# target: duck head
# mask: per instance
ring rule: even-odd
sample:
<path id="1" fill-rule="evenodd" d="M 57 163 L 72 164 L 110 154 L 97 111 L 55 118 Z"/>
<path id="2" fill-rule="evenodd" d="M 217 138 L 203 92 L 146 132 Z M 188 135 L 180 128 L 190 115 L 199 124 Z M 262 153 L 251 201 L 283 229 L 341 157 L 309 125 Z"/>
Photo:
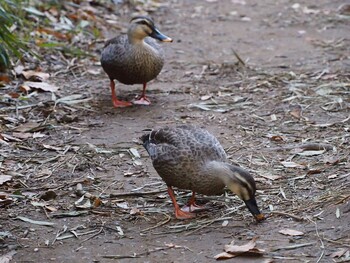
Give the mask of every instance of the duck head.
<path id="1" fill-rule="evenodd" d="M 256 185 L 253 177 L 245 170 L 237 166 L 232 165 L 225 163 L 221 163 L 213 162 L 209 165 L 214 169 L 217 176 L 219 176 L 226 186 L 241 199 L 243 200 L 246 206 L 251 213 L 257 221 L 261 221 L 265 219 L 265 217 L 260 211 L 257 204 L 255 197 L 256 189 Z"/>
<path id="2" fill-rule="evenodd" d="M 132 18 L 130 22 L 131 24 L 129 28 L 128 33 L 129 40 L 131 43 L 140 42 L 146 37 L 151 37 L 160 41 L 165 42 L 172 42 L 173 40 L 159 31 L 154 24 L 153 20 L 151 18 L 144 16 L 137 16 L 133 18 Z"/>

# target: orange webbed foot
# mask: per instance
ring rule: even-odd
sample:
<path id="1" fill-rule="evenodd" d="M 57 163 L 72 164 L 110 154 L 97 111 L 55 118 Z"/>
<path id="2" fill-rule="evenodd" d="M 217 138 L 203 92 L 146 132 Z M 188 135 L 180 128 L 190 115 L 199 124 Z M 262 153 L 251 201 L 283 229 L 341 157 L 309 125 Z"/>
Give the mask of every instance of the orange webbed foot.
<path id="1" fill-rule="evenodd" d="M 176 210 L 175 211 L 175 217 L 178 219 L 182 220 L 186 219 L 190 219 L 196 217 L 196 215 L 192 213 L 184 211 L 180 209 Z"/>
<path id="2" fill-rule="evenodd" d="M 146 97 L 141 97 L 138 99 L 133 101 L 133 104 L 140 105 L 145 105 L 147 106 L 151 104 L 150 100 Z"/>
<path id="3" fill-rule="evenodd" d="M 111 101 L 113 102 L 113 105 L 115 108 L 128 107 L 132 106 L 132 103 L 125 101 L 115 100 Z"/>

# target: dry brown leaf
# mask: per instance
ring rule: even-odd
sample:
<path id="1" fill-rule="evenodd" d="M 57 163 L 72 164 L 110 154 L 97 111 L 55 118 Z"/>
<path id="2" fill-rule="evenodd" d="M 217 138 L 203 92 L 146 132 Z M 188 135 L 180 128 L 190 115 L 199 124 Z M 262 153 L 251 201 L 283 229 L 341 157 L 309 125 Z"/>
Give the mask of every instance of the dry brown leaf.
<path id="1" fill-rule="evenodd" d="M 32 137 L 32 133 L 24 132 L 13 132 L 12 135 L 17 138 L 22 139 L 27 139 Z"/>
<path id="2" fill-rule="evenodd" d="M 224 252 L 217 254 L 217 255 L 213 257 L 218 260 L 221 259 L 227 259 L 235 257 L 243 254 L 246 256 L 260 256 L 262 255 L 264 251 L 259 249 L 255 247 L 256 245 L 256 238 L 253 238 L 252 240 L 247 243 L 243 245 L 235 245 L 234 246 L 233 241 L 229 245 L 225 245 Z"/>
<path id="3" fill-rule="evenodd" d="M 28 92 L 32 89 L 28 86 L 23 84 L 19 86 L 19 88 L 22 92 L 26 93 L 30 93 Z"/>
<path id="4" fill-rule="evenodd" d="M 50 76 L 50 74 L 48 73 L 41 72 L 30 70 L 27 71 L 22 71 L 21 75 L 22 74 L 26 80 L 39 81 L 46 81 Z"/>
<path id="5" fill-rule="evenodd" d="M 231 253 L 234 254 L 239 254 L 247 252 L 252 249 L 256 246 L 256 238 L 253 238 L 252 240 L 247 243 L 243 245 L 235 245 L 231 243 L 232 244 L 226 245 L 225 246 L 225 252 Z"/>
<path id="6" fill-rule="evenodd" d="M 9 83 L 11 81 L 8 75 L 4 74 L 0 74 L 0 82 L 7 83 Z"/>
<path id="7" fill-rule="evenodd" d="M 284 235 L 295 236 L 300 236 L 305 234 L 303 232 L 291 229 L 282 229 L 278 232 Z"/>
<path id="8" fill-rule="evenodd" d="M 337 257 L 341 257 L 349 250 L 346 248 L 342 248 L 338 250 L 339 251 L 334 252 L 329 256 L 333 258 Z"/>
<path id="9" fill-rule="evenodd" d="M 50 150 L 59 151 L 64 150 L 64 148 L 50 145 L 45 144 L 41 145 L 46 149 Z"/>
<path id="10" fill-rule="evenodd" d="M 6 175 L 0 174 L 0 185 L 1 185 L 6 182 L 11 180 L 12 178 L 12 176 L 8 175 Z"/>
<path id="11" fill-rule="evenodd" d="M 276 175 L 270 175 L 264 174 L 260 174 L 261 177 L 266 178 L 270 180 L 276 180 L 282 178 L 282 176 Z"/>
<path id="12" fill-rule="evenodd" d="M 283 137 L 278 135 L 274 135 L 270 137 L 270 140 L 275 141 L 284 141 Z"/>
<path id="13" fill-rule="evenodd" d="M 282 164 L 282 165 L 287 168 L 299 168 L 303 169 L 307 167 L 304 165 L 303 165 L 293 162 L 284 161 L 280 163 Z"/>
<path id="14" fill-rule="evenodd" d="M 23 85 L 28 86 L 31 88 L 38 89 L 43 90 L 41 91 L 55 92 L 59 89 L 58 87 L 48 83 L 44 82 L 37 82 L 27 81 L 26 83 L 25 81 Z"/>
<path id="15" fill-rule="evenodd" d="M 223 253 L 220 253 L 214 256 L 215 259 L 220 260 L 225 259 L 229 259 L 234 257 L 237 256 L 226 252 L 221 252 Z"/>
<path id="16" fill-rule="evenodd" d="M 102 205 L 102 202 L 100 198 L 95 198 L 93 201 L 93 206 L 94 208 L 98 207 Z"/>
<path id="17" fill-rule="evenodd" d="M 15 255 L 17 252 L 13 250 L 14 251 L 11 251 L 5 254 L 0 256 L 0 263 L 10 263 L 12 259 L 13 255 Z"/>
<path id="18" fill-rule="evenodd" d="M 35 128 L 39 127 L 40 125 L 39 123 L 33 122 L 29 122 L 25 123 L 15 128 L 14 131 L 17 132 L 22 133 L 29 132 Z"/>

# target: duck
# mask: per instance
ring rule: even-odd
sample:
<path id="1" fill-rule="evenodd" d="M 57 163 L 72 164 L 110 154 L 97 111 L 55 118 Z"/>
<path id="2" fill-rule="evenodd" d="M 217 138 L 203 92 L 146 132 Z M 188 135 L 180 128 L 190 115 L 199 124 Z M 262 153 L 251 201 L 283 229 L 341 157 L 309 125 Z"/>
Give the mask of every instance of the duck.
<path id="1" fill-rule="evenodd" d="M 172 127 L 165 127 L 156 129 L 148 130 L 140 137 L 143 145 L 151 159 L 153 166 L 158 174 L 165 182 L 167 186 L 167 191 L 172 201 L 177 219 L 189 219 L 195 217 L 195 211 L 203 208 L 196 204 L 195 197 L 196 193 L 207 195 L 218 195 L 223 193 L 226 187 L 238 196 L 243 201 L 250 212 L 258 222 L 264 220 L 265 216 L 260 211 L 255 197 L 256 191 L 256 184 L 254 179 L 249 172 L 238 166 L 229 163 L 224 149 L 216 137 L 204 129 L 191 125 L 180 125 Z M 178 189 L 191 190 L 192 194 L 189 200 L 186 208 L 181 209 L 176 200 L 173 187 L 177 187 Z"/>
<path id="2" fill-rule="evenodd" d="M 110 86 L 112 97 L 113 106 L 117 108 L 130 106 L 133 104 L 150 105 L 151 103 L 145 94 L 147 83 L 157 77 L 163 67 L 165 58 L 163 49 L 157 42 L 157 40 L 164 42 L 172 42 L 173 40 L 159 31 L 150 17 L 144 16 L 136 16 L 131 19 L 127 34 L 123 34 L 108 40 L 106 42 L 102 51 L 100 61 L 103 69 L 110 79 Z M 143 84 L 143 89 L 140 97 L 132 103 L 127 101 L 122 101 L 118 99 L 115 90 L 115 86 L 114 79 L 126 85 Z"/>

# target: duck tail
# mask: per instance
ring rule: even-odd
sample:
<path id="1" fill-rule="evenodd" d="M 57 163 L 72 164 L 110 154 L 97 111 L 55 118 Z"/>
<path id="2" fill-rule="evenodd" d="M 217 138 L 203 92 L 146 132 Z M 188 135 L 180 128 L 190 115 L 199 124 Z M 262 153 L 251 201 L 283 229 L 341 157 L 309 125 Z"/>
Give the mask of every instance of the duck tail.
<path id="1" fill-rule="evenodd" d="M 149 152 L 149 147 L 151 140 L 151 131 L 148 131 L 148 132 L 141 136 L 140 139 L 142 142 L 145 149 Z"/>

